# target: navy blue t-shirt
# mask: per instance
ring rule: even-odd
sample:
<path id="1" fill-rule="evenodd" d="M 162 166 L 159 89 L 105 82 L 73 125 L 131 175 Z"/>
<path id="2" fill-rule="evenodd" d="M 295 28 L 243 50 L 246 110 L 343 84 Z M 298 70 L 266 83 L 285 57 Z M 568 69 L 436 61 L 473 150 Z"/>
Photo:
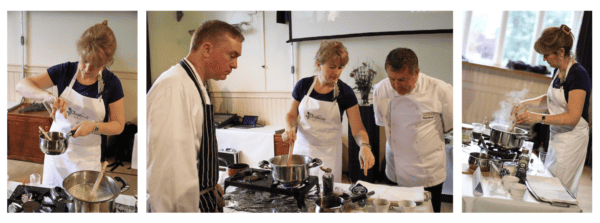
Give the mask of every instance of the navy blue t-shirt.
<path id="1" fill-rule="evenodd" d="M 341 119 L 343 120 L 344 111 L 353 106 L 358 104 L 358 101 L 354 92 L 351 87 L 346 84 L 340 80 L 338 80 L 338 87 L 340 91 L 337 100 L 338 105 L 340 112 Z M 304 78 L 297 82 L 294 88 L 292 93 L 292 97 L 296 100 L 300 102 L 307 93 L 314 81 L 315 76 Z M 333 102 L 333 91 L 326 94 L 321 94 L 317 92 L 313 89 L 310 95 L 311 98 L 322 101 L 326 101 Z"/>
<path id="2" fill-rule="evenodd" d="M 120 80 L 111 72 L 106 69 L 104 69 L 102 73 L 102 78 L 104 82 L 104 92 L 102 96 L 105 107 L 106 116 L 105 117 L 104 122 L 108 122 L 109 112 L 109 104 L 119 100 L 124 97 L 122 86 Z M 67 63 L 60 64 L 50 67 L 47 71 L 54 85 L 56 85 L 60 96 L 67 86 L 68 87 L 70 83 L 77 71 L 78 62 L 65 62 Z M 91 85 L 82 85 L 76 79 L 72 89 L 84 96 L 92 98 L 98 98 L 98 82 Z"/>
<path id="3" fill-rule="evenodd" d="M 589 101 L 591 93 L 591 80 L 588 73 L 583 66 L 578 63 L 574 63 L 570 68 L 565 81 L 562 84 L 564 88 L 564 96 L 568 104 L 569 99 L 568 94 L 571 90 L 578 89 L 584 90 L 586 92 L 585 101 L 582 114 L 582 116 L 589 124 Z M 558 89 L 561 87 L 560 78 L 556 78 L 552 84 L 553 88 Z M 557 73 L 558 69 L 555 68 L 553 78 Z"/>

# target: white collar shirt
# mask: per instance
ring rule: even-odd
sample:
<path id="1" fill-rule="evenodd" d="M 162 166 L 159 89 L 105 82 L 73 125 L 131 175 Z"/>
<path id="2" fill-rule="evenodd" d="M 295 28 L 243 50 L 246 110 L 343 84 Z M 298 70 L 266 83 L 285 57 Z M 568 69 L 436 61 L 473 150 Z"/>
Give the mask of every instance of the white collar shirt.
<path id="1" fill-rule="evenodd" d="M 452 130 L 453 114 L 452 86 L 438 79 L 434 78 L 420 72 L 418 78 L 412 91 L 405 95 L 398 94 L 392 87 L 389 78 L 380 81 L 374 88 L 374 104 L 375 120 L 377 125 L 385 127 L 386 137 L 386 175 L 393 181 L 397 183 L 401 186 L 422 186 L 427 187 L 434 186 L 443 182 L 446 178 L 446 174 L 444 140 L 444 133 Z M 422 145 L 425 147 L 428 145 L 442 145 L 440 148 L 418 148 L 418 150 L 435 150 L 434 155 L 429 155 L 425 162 L 420 164 L 414 163 L 413 167 L 418 165 L 430 174 L 429 179 L 420 179 L 421 185 L 416 185 L 405 182 L 401 178 L 410 177 L 394 173 L 395 165 L 393 154 L 406 152 L 389 144 L 390 134 L 394 134 L 391 129 L 391 121 L 390 107 L 391 101 L 396 97 L 408 97 L 418 105 L 423 117 L 417 135 L 420 136 L 426 135 L 435 137 L 427 137 L 427 141 L 431 140 L 435 142 L 421 143 L 417 141 L 417 145 Z"/>
<path id="2" fill-rule="evenodd" d="M 150 195 L 150 200 L 152 211 L 161 212 L 199 212 L 199 182 L 197 164 L 197 155 L 202 139 L 203 113 L 203 104 L 195 85 L 181 65 L 177 64 L 161 74 L 147 94 L 147 141 L 147 191 Z M 204 95 L 208 95 L 205 86 L 200 82 L 200 87 Z M 205 96 L 205 101 L 209 104 L 209 99 Z M 198 74 L 193 70 L 195 76 L 199 78 Z"/>

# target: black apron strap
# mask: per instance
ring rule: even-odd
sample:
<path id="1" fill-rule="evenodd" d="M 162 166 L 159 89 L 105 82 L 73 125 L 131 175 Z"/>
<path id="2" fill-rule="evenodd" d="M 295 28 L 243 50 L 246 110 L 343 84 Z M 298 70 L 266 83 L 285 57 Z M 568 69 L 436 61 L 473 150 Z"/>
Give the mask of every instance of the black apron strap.
<path id="1" fill-rule="evenodd" d="M 181 60 L 180 64 L 194 83 L 198 91 L 203 104 L 204 120 L 203 119 L 201 147 L 197 155 L 197 164 L 200 192 L 210 188 L 214 188 L 217 183 L 219 173 L 218 170 L 218 151 L 214 121 L 214 108 L 212 104 L 207 104 L 205 100 L 197 78 L 195 77 L 191 67 L 185 60 Z M 214 193 L 202 193 L 200 197 L 199 207 L 202 212 L 214 212 L 217 207 L 217 199 Z"/>

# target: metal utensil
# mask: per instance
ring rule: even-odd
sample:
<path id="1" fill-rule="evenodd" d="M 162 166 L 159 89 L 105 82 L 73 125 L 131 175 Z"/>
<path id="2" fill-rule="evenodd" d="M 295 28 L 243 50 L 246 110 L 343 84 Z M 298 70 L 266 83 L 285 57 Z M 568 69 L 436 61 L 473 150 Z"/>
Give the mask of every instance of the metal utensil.
<path id="1" fill-rule="evenodd" d="M 66 152 L 69 142 L 69 138 L 77 131 L 72 131 L 67 134 L 60 132 L 46 132 L 50 139 L 48 139 L 42 134 L 39 135 L 39 142 L 40 148 L 43 153 L 47 155 L 60 155 Z"/>
<path id="2" fill-rule="evenodd" d="M 350 200 L 352 203 L 360 201 L 368 198 L 375 194 L 375 191 L 369 191 L 368 193 L 357 195 L 353 197 L 350 198 Z"/>

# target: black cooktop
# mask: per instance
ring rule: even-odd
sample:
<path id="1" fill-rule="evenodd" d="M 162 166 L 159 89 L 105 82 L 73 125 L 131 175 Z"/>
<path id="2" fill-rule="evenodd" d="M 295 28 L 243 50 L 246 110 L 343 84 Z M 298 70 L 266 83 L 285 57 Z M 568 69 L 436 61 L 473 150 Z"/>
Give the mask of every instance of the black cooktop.
<path id="1" fill-rule="evenodd" d="M 68 212 L 67 206 L 65 201 L 52 199 L 50 192 L 51 189 L 49 188 L 30 186 L 19 185 L 15 189 L 11 195 L 7 200 L 7 205 L 9 206 L 14 203 L 16 208 L 16 212 L 24 212 L 53 213 Z M 29 201 L 23 202 L 22 198 L 25 193 L 25 188 L 29 194 Z"/>
<path id="2" fill-rule="evenodd" d="M 306 196 L 313 187 L 317 186 L 317 194 L 321 193 L 320 192 L 318 177 L 314 176 L 310 176 L 303 182 L 299 185 L 294 187 L 288 187 L 273 179 L 272 175 L 270 170 L 250 168 L 240 172 L 235 175 L 230 177 L 225 180 L 224 188 L 225 192 L 228 186 L 236 186 L 236 187 L 261 191 L 269 192 L 273 194 L 281 194 L 293 196 L 297 201 L 299 209 L 306 207 L 305 202 Z"/>

